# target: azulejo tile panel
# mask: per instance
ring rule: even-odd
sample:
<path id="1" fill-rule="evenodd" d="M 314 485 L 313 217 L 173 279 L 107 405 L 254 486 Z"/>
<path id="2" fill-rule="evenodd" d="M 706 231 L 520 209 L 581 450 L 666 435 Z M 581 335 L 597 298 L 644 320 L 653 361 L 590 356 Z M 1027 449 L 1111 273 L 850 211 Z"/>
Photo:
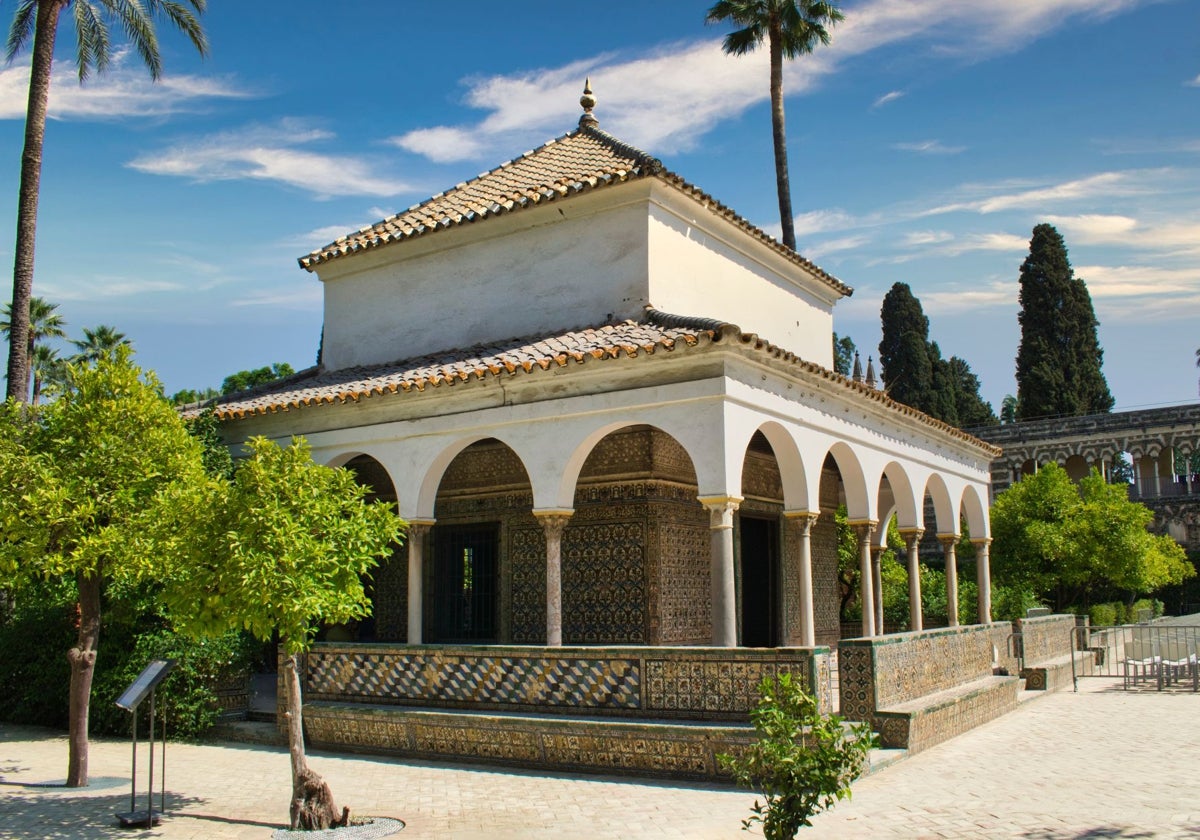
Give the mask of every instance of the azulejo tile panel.
<path id="1" fill-rule="evenodd" d="M 411 652 L 401 656 L 365 653 L 313 651 L 308 658 L 306 696 L 335 699 L 370 699 L 380 701 L 444 701 L 488 705 L 557 706 L 576 708 L 610 708 L 635 709 L 640 707 L 640 665 L 636 660 L 497 656 L 460 656 L 438 653 Z"/>

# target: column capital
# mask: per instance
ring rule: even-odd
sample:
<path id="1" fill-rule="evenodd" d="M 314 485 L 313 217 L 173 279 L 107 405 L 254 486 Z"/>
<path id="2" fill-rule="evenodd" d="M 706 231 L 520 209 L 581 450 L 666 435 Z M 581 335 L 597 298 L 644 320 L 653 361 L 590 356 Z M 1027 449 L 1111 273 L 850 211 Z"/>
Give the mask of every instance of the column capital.
<path id="1" fill-rule="evenodd" d="M 905 541 L 914 540 L 919 541 L 923 538 L 925 531 L 923 528 L 898 528 L 898 533 Z"/>
<path id="2" fill-rule="evenodd" d="M 973 538 L 969 541 L 976 546 L 985 548 L 989 547 L 993 539 L 989 537 L 985 537 L 983 538 Z"/>
<path id="3" fill-rule="evenodd" d="M 810 536 L 812 527 L 817 523 L 820 516 L 819 512 L 807 511 L 784 511 L 785 521 L 790 524 L 794 524 L 799 527 L 803 535 Z"/>
<path id="4" fill-rule="evenodd" d="M 575 510 L 571 509 L 544 509 L 532 511 L 548 536 L 560 536 L 567 525 Z"/>
<path id="5" fill-rule="evenodd" d="M 846 523 L 854 529 L 857 536 L 861 539 L 870 537 L 875 531 L 879 523 L 874 520 L 853 520 Z"/>
<path id="6" fill-rule="evenodd" d="M 411 519 L 407 521 L 407 532 L 412 533 L 427 534 L 432 527 L 436 523 L 436 519 Z"/>
<path id="7" fill-rule="evenodd" d="M 945 547 L 952 547 L 956 546 L 960 538 L 960 534 L 940 533 L 937 536 L 937 540 Z"/>
<path id="8" fill-rule="evenodd" d="M 710 512 L 710 529 L 733 529 L 733 513 L 737 511 L 742 501 L 742 497 L 728 496 L 698 496 L 698 501 Z"/>

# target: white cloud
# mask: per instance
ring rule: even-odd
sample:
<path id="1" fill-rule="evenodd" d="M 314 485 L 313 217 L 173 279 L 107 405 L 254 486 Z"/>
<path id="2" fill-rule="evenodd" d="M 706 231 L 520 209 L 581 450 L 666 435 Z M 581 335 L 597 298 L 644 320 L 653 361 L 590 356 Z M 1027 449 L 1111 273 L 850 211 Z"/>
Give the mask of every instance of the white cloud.
<path id="1" fill-rule="evenodd" d="M 1173 215 L 1168 221 L 1143 221 L 1127 216 L 1088 215 L 1058 216 L 1050 215 L 1045 219 L 1058 227 L 1070 244 L 1124 247 L 1157 252 L 1160 257 L 1183 257 L 1200 255 L 1200 218 Z"/>
<path id="2" fill-rule="evenodd" d="M 300 284 L 280 290 L 257 290 L 229 301 L 230 305 L 236 307 L 268 307 L 317 312 L 322 311 L 323 291 L 319 284 L 310 283 Z"/>
<path id="3" fill-rule="evenodd" d="M 903 236 L 900 243 L 903 247 L 916 248 L 945 243 L 953 240 L 954 235 L 948 231 L 911 231 Z"/>
<path id="4" fill-rule="evenodd" d="M 130 167 L 146 173 L 190 178 L 198 182 L 241 179 L 252 179 L 274 181 L 307 190 L 319 196 L 362 195 L 389 196 L 412 191 L 410 183 L 378 173 L 371 163 L 359 157 L 323 154 L 298 147 L 331 139 L 331 133 L 306 127 L 298 120 L 285 120 L 274 126 L 245 128 L 181 142 L 163 151 L 143 154 L 128 163 Z"/>
<path id="5" fill-rule="evenodd" d="M 960 287 L 929 292 L 921 295 L 922 306 L 928 315 L 948 315 L 977 310 L 999 308 L 1011 309 L 1015 306 L 1017 299 L 1015 282 L 1011 280 L 993 280 L 964 288 Z"/>
<path id="6" fill-rule="evenodd" d="M 856 228 L 861 227 L 862 223 L 841 209 L 821 209 L 800 214 L 794 217 L 794 226 L 797 236 Z"/>
<path id="7" fill-rule="evenodd" d="M 871 108 L 877 108 L 901 98 L 905 96 L 905 91 L 893 90 L 877 98 L 872 104 Z"/>
<path id="8" fill-rule="evenodd" d="M 579 110 L 575 104 L 584 75 L 590 76 L 598 101 L 596 112 L 602 128 L 657 154 L 692 148 L 712 125 L 734 117 L 767 98 L 767 54 L 761 49 L 742 57 L 726 56 L 718 39 L 665 45 L 645 55 L 631 58 L 611 52 L 554 68 L 543 68 L 502 76 L 465 78 L 465 104 L 489 113 L 480 120 L 459 125 L 422 127 L 390 139 L 393 144 L 440 162 L 475 158 L 498 145 L 532 147 L 570 127 Z M 846 62 L 884 46 L 900 42 L 920 41 L 942 56 L 974 60 L 1022 48 L 1074 19 L 1106 17 L 1136 7 L 1146 0 L 1025 0 L 1017 3 L 988 0 L 871 0 L 846 11 L 846 19 L 834 29 L 832 45 L 785 65 L 785 94 L 794 97 L 810 90 Z M 902 92 L 893 91 L 876 102 L 881 105 Z"/>
<path id="9" fill-rule="evenodd" d="M 966 146 L 948 146 L 937 140 L 926 140 L 926 141 L 899 143 L 893 144 L 892 149 L 916 152 L 922 154 L 945 155 L 958 154 L 966 150 Z"/>
<path id="10" fill-rule="evenodd" d="M 1200 75 L 1197 75 L 1195 78 L 1185 83 L 1185 85 L 1193 87 L 1200 87 Z"/>
<path id="11" fill-rule="evenodd" d="M 804 247 L 799 250 L 809 259 L 818 259 L 832 254 L 846 251 L 857 250 L 870 243 L 870 237 L 863 235 L 855 235 L 828 240 Z"/>
<path id="12" fill-rule="evenodd" d="M 1200 296 L 1200 267 L 1174 268 L 1165 268 L 1158 266 L 1120 266 L 1087 265 L 1074 268 L 1076 275 L 1084 279 L 1093 298 L 1128 297 L 1196 296 Z"/>
<path id="13" fill-rule="evenodd" d="M 1098 198 L 1112 198 L 1151 193 L 1157 188 L 1150 183 L 1170 170 L 1126 170 L 1099 173 L 1082 178 L 1056 183 L 1037 185 L 1018 185 L 1010 183 L 987 185 L 964 185 L 958 192 L 980 196 L 936 206 L 922 212 L 923 217 L 954 212 L 973 212 L 984 214 L 1017 209 L 1035 209 L 1058 206 L 1066 202 Z"/>
<path id="14" fill-rule="evenodd" d="M 61 284 L 51 280 L 44 283 L 45 296 L 56 301 L 91 301 L 100 298 L 115 298 L 140 296 L 150 294 L 178 292 L 187 289 L 185 285 L 176 282 L 157 280 L 136 280 L 125 277 L 93 277 L 88 278 L 86 282 L 77 286 L 69 283 Z"/>
<path id="15" fill-rule="evenodd" d="M 106 72 L 94 75 L 82 86 L 69 62 L 58 61 L 52 75 L 48 116 L 52 118 L 90 120 L 118 119 L 124 117 L 161 117 L 173 114 L 201 110 L 205 101 L 218 99 L 251 98 L 256 94 L 238 87 L 231 79 L 185 75 L 165 75 L 157 82 L 152 81 L 147 71 L 125 49 L 114 55 Z M 0 119 L 25 119 L 30 71 L 26 64 L 0 70 Z"/>

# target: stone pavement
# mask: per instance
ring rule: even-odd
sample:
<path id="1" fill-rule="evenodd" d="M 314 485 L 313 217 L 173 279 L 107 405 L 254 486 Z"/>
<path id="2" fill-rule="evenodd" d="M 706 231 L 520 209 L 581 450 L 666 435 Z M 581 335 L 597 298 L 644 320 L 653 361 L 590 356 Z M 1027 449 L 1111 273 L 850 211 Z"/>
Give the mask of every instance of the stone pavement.
<path id="1" fill-rule="evenodd" d="M 1200 696 L 1187 691 L 1125 693 L 1117 681 L 1082 680 L 1080 693 L 1062 692 L 1032 700 L 1007 716 L 925 752 L 894 763 L 855 783 L 853 799 L 816 818 L 804 838 L 1194 838 L 1200 835 Z M 401 818 L 408 826 L 396 838 L 733 838 L 753 836 L 739 829 L 753 799 L 750 793 L 716 785 L 667 783 L 609 777 L 526 772 L 315 752 L 309 760 L 330 782 L 336 797 L 356 813 Z M 64 737 L 48 731 L 0 724 L 0 838 L 51 840 L 74 838 L 266 839 L 285 820 L 290 783 L 287 751 L 272 746 L 167 744 L 167 820 L 154 830 L 121 830 L 112 814 L 129 809 L 129 742 L 98 740 L 91 747 L 92 786 L 78 791 L 59 787 L 68 756 Z M 144 807 L 145 781 L 139 781 L 139 808 Z M 144 769 L 145 745 L 138 758 Z"/>

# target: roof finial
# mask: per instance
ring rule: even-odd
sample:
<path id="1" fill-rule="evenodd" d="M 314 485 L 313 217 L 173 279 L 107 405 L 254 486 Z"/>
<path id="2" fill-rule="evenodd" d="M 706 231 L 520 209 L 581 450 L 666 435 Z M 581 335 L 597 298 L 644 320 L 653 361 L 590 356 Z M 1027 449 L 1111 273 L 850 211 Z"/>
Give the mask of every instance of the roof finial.
<path id="1" fill-rule="evenodd" d="M 854 358 L 853 364 L 852 379 L 856 382 L 863 382 L 863 370 L 858 352 L 856 351 Z"/>
<path id="2" fill-rule="evenodd" d="M 580 99 L 580 104 L 584 111 L 579 120 L 579 127 L 582 128 L 590 126 L 594 127 L 598 125 L 598 121 L 592 113 L 593 108 L 595 107 L 596 101 L 590 86 L 590 76 L 585 81 L 585 85 L 583 93 Z"/>
<path id="3" fill-rule="evenodd" d="M 868 361 L 865 378 L 865 384 L 872 389 L 876 389 L 876 376 L 872 357 L 869 356 Z"/>

